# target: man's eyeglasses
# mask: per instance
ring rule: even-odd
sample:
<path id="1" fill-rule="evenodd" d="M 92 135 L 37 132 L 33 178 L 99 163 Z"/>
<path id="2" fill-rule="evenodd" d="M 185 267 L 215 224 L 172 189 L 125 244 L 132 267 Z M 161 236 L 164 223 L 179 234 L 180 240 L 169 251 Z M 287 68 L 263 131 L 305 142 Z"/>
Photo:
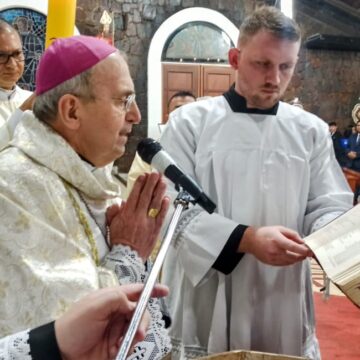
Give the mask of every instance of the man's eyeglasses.
<path id="1" fill-rule="evenodd" d="M 6 53 L 0 52 L 0 64 L 7 64 L 11 57 L 17 62 L 21 62 L 25 61 L 25 56 L 23 52 L 19 50 L 12 53 Z"/>
<path id="2" fill-rule="evenodd" d="M 127 112 L 129 111 L 136 98 L 136 94 L 134 93 L 127 96 L 121 97 L 123 98 L 111 97 L 110 99 L 117 103 Z M 80 98 L 91 100 L 99 100 L 104 101 L 105 99 L 103 98 L 90 95 L 91 96 L 86 96 L 78 94 L 72 94 Z"/>
<path id="3" fill-rule="evenodd" d="M 136 97 L 136 94 L 133 93 L 128 96 L 124 98 L 111 98 L 114 100 L 119 102 L 123 104 L 126 112 L 128 112 L 130 109 L 132 105 L 135 101 Z"/>

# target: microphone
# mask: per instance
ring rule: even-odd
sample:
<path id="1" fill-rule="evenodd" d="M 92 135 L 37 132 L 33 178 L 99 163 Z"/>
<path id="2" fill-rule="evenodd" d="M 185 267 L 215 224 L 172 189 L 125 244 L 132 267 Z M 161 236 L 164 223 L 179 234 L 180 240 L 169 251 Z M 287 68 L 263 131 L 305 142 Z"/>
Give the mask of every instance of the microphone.
<path id="1" fill-rule="evenodd" d="M 180 186 L 192 196 L 195 203 L 197 203 L 210 214 L 214 212 L 216 205 L 203 191 L 197 183 L 189 176 L 183 173 L 181 169 L 176 164 L 169 154 L 165 152 L 159 142 L 156 141 L 150 138 L 146 138 L 139 143 L 137 147 L 137 151 L 142 160 L 149 164 L 162 173 L 170 180 L 175 183 L 176 187 Z"/>

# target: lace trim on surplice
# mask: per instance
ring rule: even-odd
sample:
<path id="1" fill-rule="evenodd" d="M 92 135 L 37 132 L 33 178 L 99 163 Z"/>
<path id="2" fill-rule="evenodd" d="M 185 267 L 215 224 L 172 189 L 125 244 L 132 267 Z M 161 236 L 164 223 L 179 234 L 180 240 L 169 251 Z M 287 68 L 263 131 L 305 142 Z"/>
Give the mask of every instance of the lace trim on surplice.
<path id="1" fill-rule="evenodd" d="M 132 360 L 160 360 L 170 352 L 171 348 L 171 342 L 164 325 L 158 299 L 152 297 L 149 301 L 147 308 L 151 316 L 151 321 L 144 340 L 137 344 L 133 352 L 127 359 Z M 148 275 L 146 271 L 145 266 L 138 254 L 128 246 L 116 245 L 104 259 L 104 266 L 114 271 L 118 279 L 120 284 L 140 283 L 144 283 Z"/>
<path id="2" fill-rule="evenodd" d="M 31 360 L 30 352 L 29 337 L 29 332 L 28 330 L 21 332 L 16 334 L 8 336 L 0 340 L 0 360 Z"/>

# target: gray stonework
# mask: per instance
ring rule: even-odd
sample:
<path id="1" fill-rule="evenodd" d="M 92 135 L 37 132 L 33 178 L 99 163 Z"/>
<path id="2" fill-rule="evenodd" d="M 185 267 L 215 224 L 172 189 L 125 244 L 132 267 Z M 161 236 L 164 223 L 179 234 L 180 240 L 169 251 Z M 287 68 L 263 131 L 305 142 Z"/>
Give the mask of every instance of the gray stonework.
<path id="1" fill-rule="evenodd" d="M 336 121 L 342 131 L 352 122 L 351 111 L 359 97 L 360 71 L 358 70 L 360 62 L 360 52 L 328 50 L 313 50 L 307 49 L 303 46 L 294 78 L 288 92 L 300 98 L 307 110 L 314 113 L 327 122 Z M 304 42 L 308 36 L 318 33 L 336 35 L 358 36 L 360 32 L 360 22 L 350 16 L 342 14 L 334 14 L 334 9 L 325 6 L 321 3 L 317 3 L 312 0 L 296 0 L 296 18 L 301 27 Z"/>
<path id="2" fill-rule="evenodd" d="M 193 0 L 183 0 L 183 6 L 184 8 L 189 7 L 194 7 L 195 3 L 195 1 Z"/>
<path id="3" fill-rule="evenodd" d="M 155 19 L 156 17 L 156 7 L 152 5 L 145 5 L 143 9 L 143 16 L 144 20 L 151 20 L 151 21 Z"/>
<path id="4" fill-rule="evenodd" d="M 182 9 L 195 6 L 209 8 L 220 12 L 236 25 L 240 24 L 243 18 L 261 4 L 274 4 L 273 0 L 138 0 L 77 0 L 77 13 L 76 24 L 81 34 L 96 35 L 99 30 L 99 20 L 103 10 L 113 11 L 115 19 L 115 46 L 127 53 L 130 70 L 133 76 L 137 95 L 137 102 L 142 114 L 142 120 L 140 124 L 134 127 L 133 135 L 128 144 L 126 154 L 118 162 L 121 171 L 127 171 L 132 161 L 136 147 L 137 142 L 147 135 L 147 57 L 151 40 L 154 34 L 162 23 L 171 16 Z M 342 129 L 350 122 L 351 109 L 359 97 L 360 74 L 358 70 L 360 61 L 360 53 L 317 50 L 310 50 L 302 48 L 300 52 L 299 63 L 288 91 L 285 96 L 285 100 L 289 100 L 296 96 L 304 103 L 306 109 L 313 112 L 327 121 L 337 121 Z M 344 34 L 352 27 L 342 20 L 341 16 L 335 18 L 326 10 L 317 12 L 316 6 L 322 2 L 307 0 L 295 0 L 295 17 L 301 25 L 304 39 L 311 34 L 318 32 L 329 33 L 338 33 L 343 26 Z"/>

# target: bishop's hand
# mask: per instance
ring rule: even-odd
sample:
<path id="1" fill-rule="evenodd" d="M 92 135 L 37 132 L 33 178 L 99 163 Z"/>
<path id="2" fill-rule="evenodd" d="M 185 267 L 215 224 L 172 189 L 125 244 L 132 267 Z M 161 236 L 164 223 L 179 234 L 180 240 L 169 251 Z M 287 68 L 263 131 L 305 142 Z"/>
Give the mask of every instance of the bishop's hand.
<path id="1" fill-rule="evenodd" d="M 107 210 L 107 222 L 110 228 L 110 237 L 111 245 L 119 244 L 126 245 L 137 251 L 140 257 L 145 261 L 151 253 L 158 237 L 162 225 L 169 206 L 169 198 L 165 196 L 166 184 L 159 173 L 150 173 L 138 177 L 130 194 L 127 201 L 123 201 L 121 205 L 114 205 Z"/>

